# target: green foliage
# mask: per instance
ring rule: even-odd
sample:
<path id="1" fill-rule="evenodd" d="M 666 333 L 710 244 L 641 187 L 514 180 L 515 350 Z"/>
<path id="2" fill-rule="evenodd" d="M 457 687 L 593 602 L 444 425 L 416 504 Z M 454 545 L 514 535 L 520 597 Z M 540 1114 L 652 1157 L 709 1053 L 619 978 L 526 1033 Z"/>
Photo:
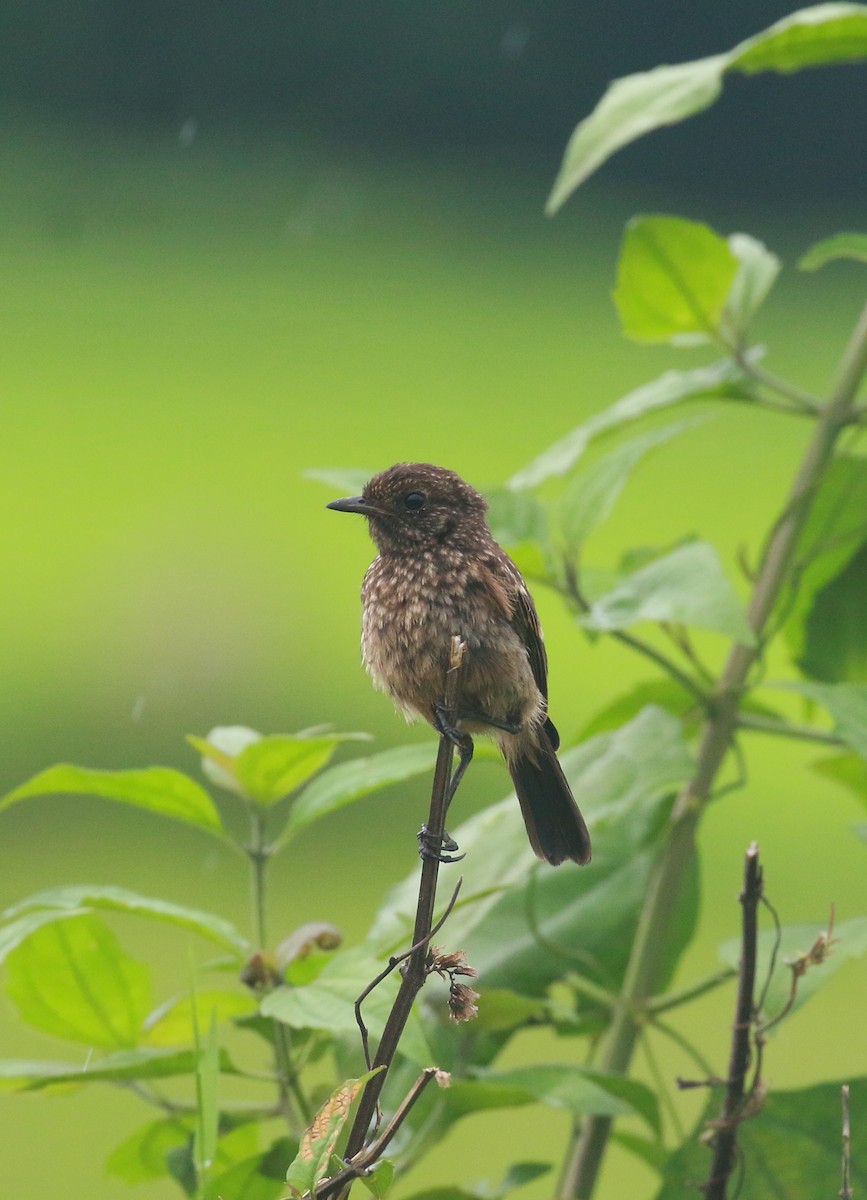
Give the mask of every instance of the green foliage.
<path id="1" fill-rule="evenodd" d="M 809 248 L 798 263 L 799 269 L 806 271 L 815 271 L 833 261 L 848 260 L 867 263 L 867 234 L 850 232 L 838 234 L 823 240 Z"/>
<path id="2" fill-rule="evenodd" d="M 660 127 L 675 124 L 709 107 L 721 94 L 724 77 L 730 72 L 752 74 L 764 71 L 790 72 L 806 68 L 867 58 L 867 6 L 847 3 L 825 3 L 791 14 L 728 52 L 673 66 L 663 66 L 613 82 L 593 113 L 579 124 L 570 140 L 547 206 L 549 214 L 557 211 L 574 190 L 619 149 Z"/>

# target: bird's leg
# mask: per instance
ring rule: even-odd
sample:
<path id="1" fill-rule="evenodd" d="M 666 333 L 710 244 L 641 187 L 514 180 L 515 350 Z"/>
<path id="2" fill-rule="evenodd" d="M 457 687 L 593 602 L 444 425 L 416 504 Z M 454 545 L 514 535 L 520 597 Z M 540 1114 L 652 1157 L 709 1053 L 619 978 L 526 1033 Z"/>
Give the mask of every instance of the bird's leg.
<path id="1" fill-rule="evenodd" d="M 452 800 L 463 776 L 473 757 L 474 745 L 471 737 L 467 734 L 462 733 L 449 721 L 443 708 L 439 705 L 435 705 L 433 723 L 438 732 L 449 739 L 457 750 L 459 755 L 459 763 L 450 780 L 446 800 L 446 812 Z M 459 849 L 458 844 L 444 831 L 441 839 L 434 838 L 424 825 L 418 836 L 420 853 L 423 858 L 433 857 L 442 862 L 451 862 L 460 861 L 465 855 L 453 856 L 453 852 Z"/>

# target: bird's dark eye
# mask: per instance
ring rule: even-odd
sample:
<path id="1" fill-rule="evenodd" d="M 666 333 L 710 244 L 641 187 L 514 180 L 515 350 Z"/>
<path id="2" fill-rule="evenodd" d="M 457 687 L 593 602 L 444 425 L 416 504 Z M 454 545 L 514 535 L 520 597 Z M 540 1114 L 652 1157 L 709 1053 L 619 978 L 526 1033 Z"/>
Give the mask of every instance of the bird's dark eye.
<path id="1" fill-rule="evenodd" d="M 426 504 L 426 496 L 422 493 L 413 491 L 408 494 L 404 497 L 404 503 L 406 508 L 412 511 L 420 510 Z"/>

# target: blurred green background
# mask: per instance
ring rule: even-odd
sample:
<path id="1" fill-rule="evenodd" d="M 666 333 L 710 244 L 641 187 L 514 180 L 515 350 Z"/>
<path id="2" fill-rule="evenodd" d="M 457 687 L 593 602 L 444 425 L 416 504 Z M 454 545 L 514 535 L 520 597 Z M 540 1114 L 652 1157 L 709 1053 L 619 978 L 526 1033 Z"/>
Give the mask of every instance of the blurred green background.
<path id="1" fill-rule="evenodd" d="M 324 511 L 330 491 L 302 477 L 306 468 L 338 465 L 376 470 L 404 458 L 450 465 L 481 488 L 495 485 L 585 417 L 666 368 L 702 360 L 623 342 L 609 298 L 622 222 L 635 211 L 666 210 L 761 236 L 791 264 L 812 240 L 856 224 L 863 163 L 846 141 L 865 115 L 849 68 L 788 79 L 736 81 L 714 112 L 626 151 L 551 223 L 541 209 L 569 130 L 614 75 L 723 49 L 789 11 L 783 4 L 608 6 L 592 13 L 564 3 L 262 5 L 146 4 L 121 10 L 94 2 L 5 4 L 2 19 L 2 410 L 2 791 L 64 759 L 102 768 L 164 763 L 197 772 L 183 734 L 239 722 L 273 733 L 324 722 L 375 733 L 378 747 L 431 736 L 405 727 L 360 669 L 358 587 L 371 553 L 363 525 Z M 709 812 L 702 835 L 707 905 L 681 981 L 714 968 L 716 943 L 735 930 L 742 850 L 755 837 L 763 848 L 770 894 L 786 923 L 864 912 L 863 849 L 849 832 L 860 811 L 846 794 L 804 769 L 817 753 L 752 736 L 750 785 Z M 643 469 L 594 545 L 596 563 L 610 566 L 627 546 L 664 543 L 690 531 L 714 541 L 729 564 L 742 544 L 753 560 L 806 439 L 805 424 L 731 411 L 667 446 Z M 90 800 L 33 801 L 4 813 L 0 830 L 0 903 L 64 882 L 118 883 L 247 921 L 246 881 L 236 860 L 201 836 Z M 412 869 L 424 785 L 378 796 L 313 828 L 274 869 L 271 922 L 276 937 L 310 918 L 335 921 L 350 940 L 361 938 L 386 887 Z M 127 1194 L 101 1167 L 110 1148 L 149 1114 L 134 1097 L 99 1088 L 65 1096 L 2 1096 L 0 1169 L 8 1195 L 106 1198 Z M 760 325 L 772 368 L 823 391 L 860 305 L 858 270 L 841 265 L 809 278 L 787 270 Z M 550 647 L 552 710 L 568 745 L 597 710 L 650 671 L 615 644 L 587 642 L 553 595 L 536 595 Z M 767 1067 L 772 1085 L 788 1086 L 865 1070 L 864 1048 L 839 1035 L 866 971 L 851 965 L 775 1039 Z M 467 1121 L 404 1188 L 503 1174 L 503 1145 L 518 1159 L 558 1157 L 568 1125 L 545 1109 Z M 149 959 L 163 995 L 187 983 L 190 950 L 183 937 L 127 921 L 115 924 L 126 946 Z M 722 1071 L 731 997 L 715 995 L 684 1019 Z M 0 999 L 0 1056 L 62 1057 L 67 1050 L 28 1030 Z M 479 763 L 459 799 L 463 816 L 508 790 L 501 767 Z M 613 1153 L 602 1195 L 650 1191 L 650 1175 Z M 565 1044 L 526 1041 L 513 1055 L 562 1056 Z M 168 1183 L 138 1188 L 143 1200 L 179 1195 Z M 686 1067 L 676 1057 L 661 1064 L 666 1078 Z"/>

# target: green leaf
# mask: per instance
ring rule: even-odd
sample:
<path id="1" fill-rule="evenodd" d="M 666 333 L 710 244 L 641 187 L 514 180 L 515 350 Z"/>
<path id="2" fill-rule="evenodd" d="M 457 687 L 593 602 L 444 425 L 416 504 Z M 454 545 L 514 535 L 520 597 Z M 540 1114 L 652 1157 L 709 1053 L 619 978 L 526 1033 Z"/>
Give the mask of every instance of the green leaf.
<path id="1" fill-rule="evenodd" d="M 790 1012 L 796 1011 L 805 1003 L 848 961 L 862 957 L 867 950 L 867 916 L 850 919 L 834 927 L 831 933 L 834 940 L 827 957 L 821 962 L 809 966 L 806 972 L 798 979 L 795 999 Z M 784 1011 L 791 993 L 792 971 L 787 964 L 806 954 L 821 935 L 827 931 L 827 925 L 807 924 L 783 927 L 775 969 L 770 981 L 763 1008 L 763 1019 L 772 1019 Z M 760 934 L 758 941 L 759 960 L 757 977 L 762 987 L 768 975 L 772 951 L 776 943 L 776 931 L 769 930 Z M 726 940 L 720 947 L 720 958 L 730 966 L 737 967 L 741 953 L 740 938 Z"/>
<path id="2" fill-rule="evenodd" d="M 189 1118 L 177 1116 L 147 1122 L 116 1147 L 106 1161 L 105 1168 L 107 1173 L 130 1184 L 160 1178 L 168 1173 L 166 1157 L 169 1152 L 183 1146 L 189 1138 L 192 1126 Z"/>
<path id="3" fill-rule="evenodd" d="M 778 257 L 767 249 L 762 242 L 746 234 L 736 233 L 729 236 L 728 243 L 739 264 L 727 301 L 726 314 L 733 324 L 738 341 L 748 328 L 753 316 L 763 303 L 774 284 L 781 268 L 781 263 Z"/>
<path id="4" fill-rule="evenodd" d="M 235 761 L 235 774 L 248 796 L 261 806 L 273 805 L 300 787 L 327 764 L 338 744 L 338 739 L 326 737 L 302 738 L 286 735 L 272 735 L 264 738 L 244 749 Z"/>
<path id="5" fill-rule="evenodd" d="M 265 1153 L 258 1153 L 234 1162 L 209 1182 L 205 1190 L 203 1200 L 278 1200 L 286 1194 L 285 1178 L 288 1165 L 297 1153 L 298 1143 L 288 1138 L 281 1138 L 274 1142 Z M 227 1138 L 221 1138 L 217 1148 L 217 1162 L 221 1165 Z"/>
<path id="6" fill-rule="evenodd" d="M 731 53 L 730 68 L 748 74 L 769 71 L 788 73 L 811 67 L 859 60 L 867 57 L 867 6 L 853 3 L 825 3 L 801 10 L 785 17 L 760 33 L 738 45 Z"/>
<path id="7" fill-rule="evenodd" d="M 727 56 L 719 55 L 672 66 L 661 66 L 649 71 L 624 77 L 611 84 L 593 112 L 578 125 L 568 143 L 559 172 L 546 206 L 546 213 L 553 215 L 577 187 L 618 150 L 645 134 L 663 126 L 676 124 L 710 106 L 720 94 Z"/>
<path id="8" fill-rule="evenodd" d="M 357 758 L 330 768 L 307 786 L 291 807 L 286 827 L 279 841 L 283 844 L 318 819 L 361 798 L 370 793 L 433 769 L 438 749 L 436 742 L 430 742 L 387 750 L 368 757 Z"/>
<path id="9" fill-rule="evenodd" d="M 79 915 L 39 928 L 7 955 L 7 992 L 24 1020 L 47 1033 L 89 1045 L 109 1048 L 134 1046 L 139 1039 L 143 1022 L 152 1005 L 150 977 L 146 966 L 125 954 L 111 931 L 92 915 Z"/>
<path id="10" fill-rule="evenodd" d="M 663 1142 L 616 1130 L 612 1134 L 612 1140 L 623 1147 L 660 1174 L 669 1155 Z"/>
<path id="11" fill-rule="evenodd" d="M 326 484 L 340 492 L 342 496 L 355 496 L 361 494 L 365 485 L 376 472 L 361 468 L 351 468 L 335 467 L 333 468 L 317 468 L 305 470 L 302 474 L 305 479 Z"/>
<path id="12" fill-rule="evenodd" d="M 798 682 L 777 685 L 806 696 L 826 708 L 835 721 L 835 733 L 862 758 L 867 758 L 867 685 L 850 683 L 828 684 Z"/>
<path id="13" fill-rule="evenodd" d="M 370 1193 L 380 1200 L 387 1194 L 394 1180 L 395 1168 L 393 1161 L 386 1159 L 381 1159 L 369 1174 L 361 1175 L 361 1181 Z"/>
<path id="14" fill-rule="evenodd" d="M 657 708 L 648 708 L 626 727 L 594 737 L 562 755 L 560 760 L 593 834 L 593 861 L 591 870 L 565 865 L 555 870 L 535 870 L 536 861 L 528 844 L 517 801 L 513 795 L 473 817 L 453 833 L 467 857 L 460 867 L 464 880 L 461 897 L 446 926 L 449 944 L 465 948 L 480 977 L 480 990 L 505 987 L 528 997 L 543 997 L 550 984 L 575 968 L 613 991 L 623 973 L 654 850 L 661 812 L 668 797 L 690 777 L 693 767 L 678 720 Z M 386 897 L 369 936 L 370 945 L 382 955 L 411 942 L 419 880 L 415 871 Z M 669 972 L 692 932 L 698 909 L 692 879 L 687 888 L 691 898 L 680 906 L 672 959 L 662 965 Z M 528 923 L 528 911 L 534 912 L 539 933 Z"/>
<path id="15" fill-rule="evenodd" d="M 181 772 L 168 768 L 154 767 L 137 770 L 107 771 L 83 768 L 68 764 L 61 764 L 45 770 L 5 795 L 0 801 L 0 810 L 28 798 L 56 794 L 94 795 L 144 809 L 157 814 L 186 822 L 215 833 L 222 832 L 221 821 L 211 798 L 197 783 Z"/>
<path id="16" fill-rule="evenodd" d="M 802 647 L 797 663 L 798 667 L 811 678 L 828 682 L 867 682 L 867 623 L 864 618 L 865 610 L 864 599 L 867 594 L 867 540 L 838 574 L 814 594 L 811 608 L 806 616 L 801 633 Z"/>
<path id="17" fill-rule="evenodd" d="M 523 996 L 507 988 L 486 988 L 484 996 L 484 1004 L 474 1022 L 473 1029 L 478 1032 L 501 1032 L 527 1025 L 544 1017 L 546 1010 L 546 1005 L 537 998 Z"/>
<path id="18" fill-rule="evenodd" d="M 779 607 L 785 617 L 784 632 L 795 662 L 804 669 L 810 615 L 817 595 L 842 573 L 864 543 L 867 529 L 867 460 L 853 456 L 838 456 L 833 462 L 812 504 L 806 524 L 799 539 L 795 557 L 795 590 L 782 596 Z M 810 662 L 814 666 L 822 657 L 814 632 Z"/>
<path id="19" fill-rule="evenodd" d="M 639 569 L 625 578 L 609 593 L 595 600 L 581 622 L 585 627 L 602 632 L 627 628 L 641 620 L 670 621 L 717 632 L 745 645 L 753 645 L 755 640 L 739 600 L 724 574 L 715 549 L 706 542 L 691 542 Z"/>
<path id="20" fill-rule="evenodd" d="M 748 398 L 752 396 L 752 386 L 742 369 L 728 358 L 709 365 L 687 370 L 669 370 L 656 380 L 632 391 L 607 408 L 597 413 L 555 443 L 518 472 L 507 482 L 510 489 L 522 489 L 535 487 L 549 478 L 566 474 L 583 455 L 592 439 L 652 413 L 686 401 L 707 398 Z"/>
<path id="21" fill-rule="evenodd" d="M 560 170 L 545 209 L 550 215 L 557 211 L 576 188 L 618 150 L 640 137 L 659 128 L 679 122 L 709 107 L 720 95 L 725 74 L 732 70 L 749 74 L 768 70 L 787 72 L 809 67 L 867 58 L 867 7 L 858 4 L 826 3 L 798 11 L 734 47 L 730 52 L 623 77 L 612 83 L 592 113 L 579 124 L 568 143 Z"/>
<path id="22" fill-rule="evenodd" d="M 846 787 L 860 799 L 863 803 L 867 804 L 867 760 L 855 754 L 833 755 L 810 764 L 817 773 Z"/>
<path id="23" fill-rule="evenodd" d="M 95 1082 L 117 1083 L 132 1080 L 165 1078 L 194 1074 L 198 1057 L 193 1050 L 168 1050 L 153 1048 L 138 1048 L 114 1053 L 97 1060 L 89 1058 L 80 1064 L 18 1060 L 0 1060 L 0 1089 L 36 1089 L 61 1084 L 81 1084 Z M 221 1070 L 227 1073 L 236 1073 L 226 1055 L 221 1055 Z"/>
<path id="24" fill-rule="evenodd" d="M 358 1078 L 346 1080 L 330 1097 L 316 1115 L 313 1122 L 302 1138 L 298 1154 L 287 1171 L 286 1182 L 292 1195 L 302 1196 L 313 1190 L 318 1182 L 328 1174 L 332 1155 L 343 1127 L 349 1115 L 354 1100 L 364 1085 L 376 1072 L 370 1072 Z"/>
<path id="25" fill-rule="evenodd" d="M 3 920 L 11 920 L 26 915 L 42 924 L 79 912 L 95 909 L 128 913 L 170 923 L 190 930 L 228 950 L 239 960 L 245 959 L 251 951 L 251 944 L 227 921 L 213 914 L 158 898 L 147 897 L 120 887 L 92 885 L 67 885 L 36 893 L 8 909 L 2 915 Z M 5 957 L 6 929 L 0 929 L 0 961 Z"/>
<path id="26" fill-rule="evenodd" d="M 821 1196 L 837 1196 L 840 1184 L 841 1084 L 827 1083 L 792 1091 L 770 1091 L 757 1116 L 738 1125 L 739 1200 L 814 1200 Z M 663 1171 L 663 1184 L 655 1200 L 681 1200 L 710 1174 L 711 1150 L 698 1139 L 706 1124 L 720 1116 L 721 1098 L 714 1092 L 691 1139 L 667 1158 Z M 852 1153 L 851 1182 L 856 1194 L 862 1194 L 867 1186 L 867 1165 L 862 1154 Z M 850 1079 L 853 1098 L 867 1094 L 867 1079 Z"/>
<path id="27" fill-rule="evenodd" d="M 797 264 L 801 271 L 815 271 L 831 262 L 841 260 L 850 260 L 867 264 L 867 234 L 852 232 L 838 234 L 823 240 L 810 247 Z"/>
<path id="28" fill-rule="evenodd" d="M 492 1194 L 492 1200 L 494 1197 L 498 1200 L 518 1188 L 526 1185 L 550 1171 L 551 1163 L 535 1162 L 518 1162 L 509 1167 L 500 1184 L 496 1186 Z"/>
<path id="29" fill-rule="evenodd" d="M 554 1065 L 538 1065 L 507 1070 L 490 1070 L 477 1072 L 471 1078 L 455 1080 L 447 1092 L 446 1101 L 455 1117 L 483 1110 L 518 1106 L 535 1102 L 566 1110 L 575 1115 L 590 1113 L 609 1116 L 640 1115 L 658 1132 L 659 1116 L 655 1097 L 649 1088 L 637 1081 L 585 1071 L 577 1067 Z"/>
<path id="30" fill-rule="evenodd" d="M 717 333 L 739 265 L 729 243 L 706 225 L 681 218 L 661 215 L 633 217 L 627 225 L 619 259 L 617 283 L 613 295 L 625 334 L 637 341 L 682 344 L 710 341 Z"/>
<path id="31" fill-rule="evenodd" d="M 633 471 L 649 452 L 681 433 L 703 422 L 707 417 L 698 417 L 669 424 L 623 442 L 572 479 L 561 500 L 561 528 L 568 547 L 579 548 L 588 535 L 609 517 Z"/>
<path id="32" fill-rule="evenodd" d="M 594 715 L 581 732 L 582 740 L 605 731 L 616 730 L 634 718 L 645 708 L 652 705 L 662 708 L 682 720 L 696 708 L 697 701 L 693 694 L 668 677 L 641 682 L 628 692 L 614 699 L 611 703 Z"/>
<path id="33" fill-rule="evenodd" d="M 249 993 L 209 990 L 176 997 L 162 1005 L 147 1017 L 145 1024 L 147 1043 L 156 1046 L 175 1046 L 195 1043 L 197 1022 L 214 1020 L 224 1022 L 252 1014 L 258 1007 L 254 998 Z"/>

